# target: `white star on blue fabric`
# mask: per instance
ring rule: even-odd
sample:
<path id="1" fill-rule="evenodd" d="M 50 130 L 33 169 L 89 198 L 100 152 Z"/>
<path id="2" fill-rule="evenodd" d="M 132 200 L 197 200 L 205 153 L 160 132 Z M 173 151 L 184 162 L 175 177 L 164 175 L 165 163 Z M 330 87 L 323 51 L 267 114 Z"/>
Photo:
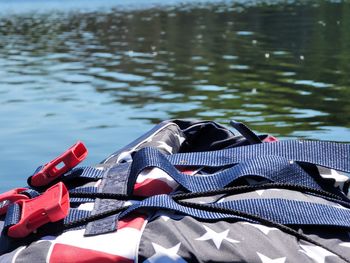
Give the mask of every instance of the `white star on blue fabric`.
<path id="1" fill-rule="evenodd" d="M 312 245 L 301 245 L 299 246 L 303 249 L 298 251 L 300 251 L 305 254 L 316 262 L 319 263 L 324 263 L 327 256 L 337 256 L 335 255 L 329 251 L 321 247 Z"/>
<path id="2" fill-rule="evenodd" d="M 195 240 L 202 241 L 212 240 L 218 250 L 219 250 L 222 243 L 224 239 L 225 240 L 231 243 L 237 243 L 241 242 L 227 237 L 229 232 L 229 229 L 226 230 L 222 232 L 218 233 L 208 227 L 204 225 L 202 226 L 206 229 L 206 233 L 200 237 Z"/>
<path id="3" fill-rule="evenodd" d="M 177 254 L 181 245 L 181 243 L 179 243 L 173 247 L 169 248 L 165 248 L 157 244 L 152 242 L 152 245 L 155 251 L 155 254 L 154 254 L 142 263 L 188 263 L 182 257 Z"/>
<path id="4" fill-rule="evenodd" d="M 263 263 L 284 263 L 286 259 L 286 257 L 282 257 L 274 259 L 272 259 L 258 252 L 257 253 L 262 262 Z"/>

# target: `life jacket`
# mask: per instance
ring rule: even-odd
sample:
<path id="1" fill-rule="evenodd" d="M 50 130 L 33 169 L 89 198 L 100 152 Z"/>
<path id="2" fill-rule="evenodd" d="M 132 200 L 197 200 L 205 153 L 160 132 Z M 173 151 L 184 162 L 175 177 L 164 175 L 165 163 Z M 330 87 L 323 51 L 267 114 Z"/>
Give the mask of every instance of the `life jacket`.
<path id="1" fill-rule="evenodd" d="M 232 121 L 232 125 L 238 133 L 211 121 L 168 120 L 161 123 L 133 142 L 112 154 L 99 164 L 89 167 L 76 166 L 86 157 L 87 149 L 80 141 L 56 159 L 41 166 L 28 179 L 28 186 L 11 190 L 0 195 L 0 262 L 197 262 L 350 262 L 350 202 L 348 197 L 350 165 L 350 144 L 320 141 L 290 140 L 279 140 L 269 135 L 257 135 L 244 124 Z"/>

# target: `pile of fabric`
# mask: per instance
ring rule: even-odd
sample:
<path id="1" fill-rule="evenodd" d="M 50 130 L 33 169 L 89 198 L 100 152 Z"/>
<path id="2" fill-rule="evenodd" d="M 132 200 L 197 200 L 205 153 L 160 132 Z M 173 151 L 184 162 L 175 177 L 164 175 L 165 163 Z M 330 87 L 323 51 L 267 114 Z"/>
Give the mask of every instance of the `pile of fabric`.
<path id="1" fill-rule="evenodd" d="M 0 262 L 264 262 L 350 262 L 350 202 L 348 198 L 350 163 L 350 145 L 342 143 L 294 140 L 280 141 L 269 135 L 257 135 L 242 123 L 230 122 L 239 134 L 211 121 L 170 120 L 161 123 L 141 137 L 122 149 L 114 153 L 94 167 L 80 167 L 76 165 L 85 158 L 87 153 L 85 146 L 79 142 L 56 159 L 38 168 L 28 180 L 28 186 L 0 194 Z"/>

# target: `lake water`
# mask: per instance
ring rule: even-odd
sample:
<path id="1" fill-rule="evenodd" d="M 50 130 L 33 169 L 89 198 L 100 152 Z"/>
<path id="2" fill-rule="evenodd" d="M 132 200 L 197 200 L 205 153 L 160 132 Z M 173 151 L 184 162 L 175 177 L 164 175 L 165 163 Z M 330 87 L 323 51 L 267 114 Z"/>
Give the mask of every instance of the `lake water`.
<path id="1" fill-rule="evenodd" d="M 162 120 L 172 118 L 211 119 L 226 125 L 231 118 L 248 123 L 256 131 L 267 132 L 282 138 L 305 138 L 341 141 L 350 141 L 350 2 L 332 1 L 301 2 L 297 1 L 211 1 L 143 0 L 121 1 L 16 0 L 8 1 L 0 0 L 0 191 L 22 185 L 37 166 L 50 160 L 78 140 L 83 140 L 91 151 L 86 164 L 94 164 L 143 133 Z"/>

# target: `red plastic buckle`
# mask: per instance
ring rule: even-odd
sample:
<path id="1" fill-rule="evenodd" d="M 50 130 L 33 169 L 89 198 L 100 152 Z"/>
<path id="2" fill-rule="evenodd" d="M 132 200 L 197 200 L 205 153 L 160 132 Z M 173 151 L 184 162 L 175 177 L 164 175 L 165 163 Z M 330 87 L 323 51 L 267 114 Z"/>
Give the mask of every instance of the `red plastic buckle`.
<path id="1" fill-rule="evenodd" d="M 27 236 L 34 231 L 40 227 L 50 222 L 55 222 L 64 219 L 68 215 L 69 209 L 69 194 L 67 189 L 62 182 L 60 182 L 50 188 L 43 194 L 33 199 L 25 200 L 20 200 L 15 202 L 21 206 L 21 218 L 19 222 L 15 225 L 11 226 L 8 230 L 8 236 L 15 238 L 22 238 Z"/>
<path id="2" fill-rule="evenodd" d="M 12 190 L 11 190 L 4 193 L 0 194 L 0 215 L 2 215 L 6 213 L 9 205 L 19 200 L 26 200 L 30 198 L 27 195 L 21 194 L 20 193 L 28 189 L 26 188 L 17 188 Z"/>
<path id="3" fill-rule="evenodd" d="M 67 172 L 73 168 L 85 159 L 88 153 L 87 149 L 82 142 L 78 141 L 76 144 L 71 147 L 64 153 L 52 161 L 46 164 L 37 172 L 30 178 L 30 184 L 35 187 L 45 186 L 58 177 Z"/>

